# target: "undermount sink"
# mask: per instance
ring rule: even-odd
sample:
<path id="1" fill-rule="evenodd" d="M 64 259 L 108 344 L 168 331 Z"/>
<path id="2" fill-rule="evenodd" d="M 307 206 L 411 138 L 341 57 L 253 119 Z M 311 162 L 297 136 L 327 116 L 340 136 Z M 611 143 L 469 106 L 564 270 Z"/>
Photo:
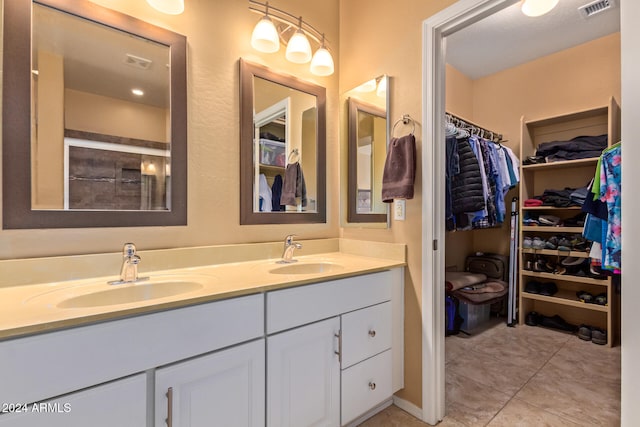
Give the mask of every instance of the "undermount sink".
<path id="1" fill-rule="evenodd" d="M 342 270 L 344 267 L 338 264 L 323 262 L 319 262 L 315 263 L 300 263 L 290 264 L 275 268 L 269 271 L 271 274 L 307 274 L 328 273 Z"/>
<path id="2" fill-rule="evenodd" d="M 61 308 L 81 308 L 96 307 L 122 304 L 145 301 L 182 294 L 202 289 L 204 284 L 193 281 L 175 279 L 177 280 L 165 280 L 116 285 L 109 289 L 94 292 L 76 296 L 61 301 L 57 306 Z"/>

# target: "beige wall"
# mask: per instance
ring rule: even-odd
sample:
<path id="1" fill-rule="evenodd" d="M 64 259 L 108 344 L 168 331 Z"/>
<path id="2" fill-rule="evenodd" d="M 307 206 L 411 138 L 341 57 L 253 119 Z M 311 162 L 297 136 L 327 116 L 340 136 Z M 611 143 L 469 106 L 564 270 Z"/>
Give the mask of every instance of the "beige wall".
<path id="1" fill-rule="evenodd" d="M 337 113 L 338 73 L 328 77 L 316 77 L 311 74 L 308 66 L 289 63 L 284 57 L 284 50 L 271 55 L 255 52 L 250 45 L 251 31 L 261 16 L 249 11 L 247 2 L 235 0 L 203 1 L 187 1 L 185 12 L 177 16 L 165 15 L 154 10 L 144 1 L 112 0 L 94 0 L 94 2 L 120 11 L 187 36 L 188 144 L 188 225 L 180 227 L 161 227 L 30 230 L 0 230 L 0 259 L 118 251 L 125 241 L 134 241 L 140 249 L 165 248 L 246 242 L 279 241 L 287 234 L 295 233 L 304 239 L 339 236 L 338 211 L 338 190 L 338 175 L 330 172 L 337 170 L 339 157 Z M 327 224 L 295 225 L 239 226 L 239 68 L 238 61 L 240 57 L 327 87 L 327 185 Z M 330 49 L 337 61 L 339 40 L 338 0 L 303 2 L 292 0 L 278 0 L 272 4 L 302 17 L 326 34 Z"/>
<path id="2" fill-rule="evenodd" d="M 75 130 L 161 142 L 168 142 L 169 138 L 168 130 L 170 126 L 166 121 L 168 117 L 167 109 L 155 107 L 70 89 L 65 89 L 65 128 Z"/>

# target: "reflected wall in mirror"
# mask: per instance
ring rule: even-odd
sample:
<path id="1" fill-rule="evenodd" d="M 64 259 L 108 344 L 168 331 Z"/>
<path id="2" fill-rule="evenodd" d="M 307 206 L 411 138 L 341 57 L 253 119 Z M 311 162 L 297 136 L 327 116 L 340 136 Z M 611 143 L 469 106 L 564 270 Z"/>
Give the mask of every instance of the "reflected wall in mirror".
<path id="1" fill-rule="evenodd" d="M 47 228 L 113 226 L 186 225 L 186 37 L 86 1 L 69 2 L 61 0 L 19 0 L 5 4 L 4 96 L 3 101 L 3 208 L 4 228 Z"/>
<path id="2" fill-rule="evenodd" d="M 311 223 L 326 222 L 325 204 L 325 176 L 326 92 L 324 88 L 289 76 L 277 73 L 265 67 L 240 60 L 241 124 L 240 150 L 241 162 L 240 191 L 240 224 Z"/>
<path id="3" fill-rule="evenodd" d="M 387 100 L 388 77 L 384 75 L 368 81 L 348 92 L 346 101 L 348 112 L 348 163 L 347 218 L 348 222 L 361 223 L 386 223 L 388 219 L 388 205 L 382 202 L 381 192 L 382 186 L 382 178 L 387 149 L 388 133 Z"/>

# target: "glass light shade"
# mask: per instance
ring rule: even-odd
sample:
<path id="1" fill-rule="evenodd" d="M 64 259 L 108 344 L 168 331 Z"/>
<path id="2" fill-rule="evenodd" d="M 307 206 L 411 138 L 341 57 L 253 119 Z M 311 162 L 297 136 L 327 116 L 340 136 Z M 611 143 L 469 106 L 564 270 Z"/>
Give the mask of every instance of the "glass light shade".
<path id="1" fill-rule="evenodd" d="M 329 51 L 324 47 L 320 47 L 313 56 L 310 67 L 311 72 L 316 75 L 321 76 L 328 76 L 334 73 L 334 62 L 332 57 Z"/>
<path id="2" fill-rule="evenodd" d="M 311 51 L 311 47 L 309 42 L 307 38 L 301 30 L 297 30 L 293 35 L 289 41 L 287 46 L 286 53 L 286 59 L 291 62 L 300 64 L 309 62 L 312 56 Z"/>
<path id="3" fill-rule="evenodd" d="M 280 44 L 278 31 L 273 22 L 268 16 L 264 16 L 256 25 L 254 28 L 251 39 L 251 44 L 253 48 L 259 51 L 267 53 L 273 53 L 279 51 Z"/>
<path id="4" fill-rule="evenodd" d="M 184 12 L 184 0 L 147 0 L 147 3 L 160 12 L 172 15 L 176 15 L 180 14 Z"/>
<path id="5" fill-rule="evenodd" d="M 537 17 L 545 14 L 549 12 L 558 4 L 559 0 L 523 0 L 521 7 L 522 12 L 526 15 L 532 17 Z"/>

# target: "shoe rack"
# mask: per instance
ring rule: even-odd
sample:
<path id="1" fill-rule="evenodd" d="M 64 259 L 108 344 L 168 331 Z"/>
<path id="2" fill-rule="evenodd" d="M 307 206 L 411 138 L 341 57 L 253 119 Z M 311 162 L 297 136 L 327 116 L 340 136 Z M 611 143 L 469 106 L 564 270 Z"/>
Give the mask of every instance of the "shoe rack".
<path id="1" fill-rule="evenodd" d="M 564 221 L 582 212 L 580 207 L 555 207 L 549 206 L 525 207 L 523 201 L 543 193 L 545 189 L 579 188 L 587 185 L 594 175 L 598 158 L 591 158 L 520 166 L 520 193 L 519 306 L 519 323 L 524 326 L 527 313 L 533 311 L 545 316 L 560 315 L 566 322 L 579 326 L 583 324 L 599 328 L 607 332 L 607 346 L 613 346 L 618 328 L 616 309 L 617 303 L 610 278 L 601 279 L 566 273 L 562 274 L 546 271 L 535 271 L 524 268 L 538 260 L 559 264 L 566 257 L 590 258 L 586 251 L 521 248 L 525 237 L 547 239 L 555 235 L 573 236 L 582 234 L 582 227 L 522 225 L 523 218 L 536 214 L 557 216 Z M 542 142 L 570 140 L 575 137 L 585 135 L 595 136 L 607 133 L 609 146 L 620 140 L 620 111 L 615 99 L 610 98 L 608 104 L 587 110 L 534 120 L 521 117 L 521 136 L 520 159 L 535 155 L 536 147 Z M 558 286 L 558 292 L 551 296 L 525 292 L 525 284 L 531 281 L 553 282 Z M 607 305 L 582 302 L 575 294 L 580 291 L 584 291 L 594 295 L 607 294 Z"/>

